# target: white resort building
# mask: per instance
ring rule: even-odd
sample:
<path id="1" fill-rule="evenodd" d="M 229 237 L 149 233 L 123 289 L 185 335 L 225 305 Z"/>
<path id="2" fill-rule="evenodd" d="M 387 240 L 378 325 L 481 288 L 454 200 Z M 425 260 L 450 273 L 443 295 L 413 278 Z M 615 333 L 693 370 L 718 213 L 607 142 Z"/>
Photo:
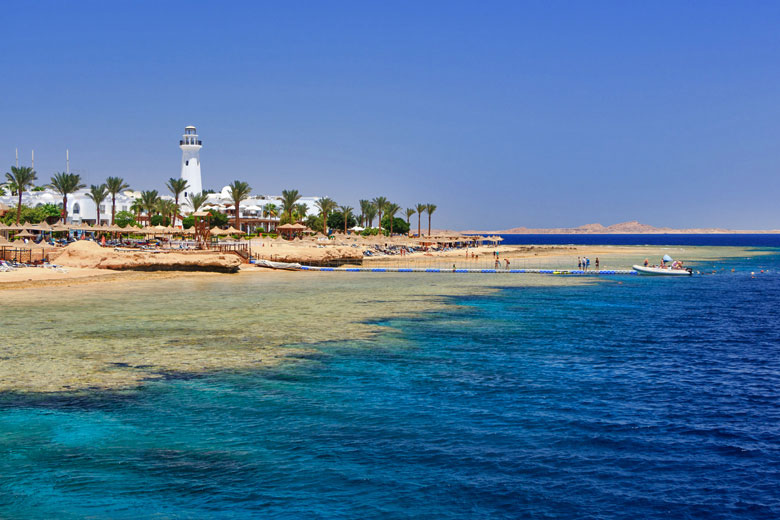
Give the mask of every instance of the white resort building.
<path id="1" fill-rule="evenodd" d="M 282 211 L 282 201 L 280 196 L 254 194 L 239 205 L 241 229 L 248 232 L 261 231 L 271 232 L 276 230 Z M 189 196 L 202 191 L 201 165 L 199 155 L 202 143 L 194 126 L 187 126 L 179 143 L 182 153 L 180 178 L 187 180 L 189 186 L 179 201 L 181 209 L 180 214 L 184 217 L 192 212 L 188 201 Z M 82 189 L 68 195 L 67 223 L 82 224 L 97 224 L 97 209 L 94 202 L 88 197 L 89 189 Z M 21 204 L 32 207 L 50 204 L 62 207 L 62 196 L 50 188 L 46 188 L 23 192 Z M 232 219 L 236 215 L 229 193 L 229 186 L 224 186 L 219 192 L 209 193 L 207 201 L 201 209 L 225 213 Z M 135 200 L 141 196 L 141 191 L 127 189 L 116 196 L 116 212 L 130 211 Z M 0 196 L 0 208 L 8 209 L 16 206 L 18 199 L 5 184 L 0 183 L 6 193 Z M 109 224 L 111 220 L 111 196 L 100 207 L 100 224 Z M 322 197 L 302 197 L 297 203 L 306 205 L 308 209 L 307 215 L 317 214 L 316 202 Z M 36 186 L 45 185 L 50 177 L 46 175 L 38 172 Z M 165 194 L 163 186 L 160 198 L 173 200 L 173 195 Z M 133 185 L 132 179 L 125 179 L 127 183 Z M 106 177 L 113 175 L 113 172 L 106 172 Z M 141 223 L 148 219 L 141 217 Z"/>

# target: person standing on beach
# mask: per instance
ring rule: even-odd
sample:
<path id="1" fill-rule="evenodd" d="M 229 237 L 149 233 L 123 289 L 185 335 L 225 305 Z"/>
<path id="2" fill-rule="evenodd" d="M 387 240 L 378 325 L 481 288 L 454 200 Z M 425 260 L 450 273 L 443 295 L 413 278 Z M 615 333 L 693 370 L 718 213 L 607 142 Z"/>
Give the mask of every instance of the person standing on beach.
<path id="1" fill-rule="evenodd" d="M 503 260 L 505 261 L 505 266 L 506 270 L 509 270 L 510 262 L 508 259 Z"/>
<path id="2" fill-rule="evenodd" d="M 495 262 L 495 269 L 499 269 L 500 267 L 500 262 L 496 255 Z"/>
<path id="3" fill-rule="evenodd" d="M 581 257 L 578 256 L 578 269 L 581 270 L 582 268 L 582 261 Z"/>
<path id="4" fill-rule="evenodd" d="M 599 270 L 599 266 L 600 264 L 599 259 L 600 258 L 596 257 L 595 262 L 595 267 L 597 271 Z"/>
<path id="5" fill-rule="evenodd" d="M 590 263 L 590 259 L 586 257 L 585 260 L 586 263 L 585 267 L 586 271 L 589 267 Z"/>

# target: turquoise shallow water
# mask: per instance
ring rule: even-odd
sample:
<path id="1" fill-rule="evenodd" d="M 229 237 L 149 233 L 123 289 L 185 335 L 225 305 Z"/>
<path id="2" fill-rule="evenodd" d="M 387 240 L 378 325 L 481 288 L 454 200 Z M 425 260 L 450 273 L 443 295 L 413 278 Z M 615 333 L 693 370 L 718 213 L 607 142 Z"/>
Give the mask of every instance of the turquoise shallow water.
<path id="1" fill-rule="evenodd" d="M 718 262 L 717 274 L 681 280 L 630 277 L 571 287 L 507 287 L 490 296 L 453 298 L 459 306 L 409 319 L 389 320 L 387 332 L 371 341 L 324 343 L 298 363 L 266 370 L 220 373 L 154 382 L 139 391 L 85 395 L 0 396 L 0 517 L 5 518 L 573 518 L 778 518 L 780 508 L 780 255 Z"/>

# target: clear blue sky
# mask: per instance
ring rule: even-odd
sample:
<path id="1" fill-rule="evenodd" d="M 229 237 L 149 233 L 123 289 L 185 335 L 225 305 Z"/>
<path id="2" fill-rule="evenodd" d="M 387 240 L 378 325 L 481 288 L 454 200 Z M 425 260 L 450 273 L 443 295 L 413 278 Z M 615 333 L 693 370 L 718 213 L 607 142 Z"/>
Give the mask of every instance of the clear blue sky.
<path id="1" fill-rule="evenodd" d="M 274 194 L 287 187 L 357 206 L 358 199 L 384 195 L 406 208 L 417 202 L 438 203 L 433 227 L 480 228 L 571 226 L 594 222 L 607 224 L 634 219 L 656 225 L 695 227 L 780 228 L 780 2 L 364 2 L 5 2 L 0 9 L 4 21 L 0 52 L 0 164 L 12 165 L 16 146 L 27 164 L 33 147 L 40 178 L 64 169 L 64 149 L 71 150 L 71 168 L 95 184 L 112 174 L 126 177 L 136 189 L 162 189 L 167 178 L 180 175 L 178 140 L 185 125 L 196 124 L 205 144 L 201 154 L 205 187 L 218 188 L 235 179 L 247 180 L 257 193 Z"/>

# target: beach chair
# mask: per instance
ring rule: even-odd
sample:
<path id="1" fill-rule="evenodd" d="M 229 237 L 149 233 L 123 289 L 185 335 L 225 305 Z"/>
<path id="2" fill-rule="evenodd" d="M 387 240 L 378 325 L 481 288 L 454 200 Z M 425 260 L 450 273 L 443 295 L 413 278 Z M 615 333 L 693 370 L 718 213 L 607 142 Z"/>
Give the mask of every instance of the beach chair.
<path id="1" fill-rule="evenodd" d="M 68 271 L 64 268 L 62 266 L 54 265 L 56 264 L 51 264 L 47 262 L 47 263 L 43 264 L 43 267 L 51 269 L 61 273 L 67 273 Z"/>

